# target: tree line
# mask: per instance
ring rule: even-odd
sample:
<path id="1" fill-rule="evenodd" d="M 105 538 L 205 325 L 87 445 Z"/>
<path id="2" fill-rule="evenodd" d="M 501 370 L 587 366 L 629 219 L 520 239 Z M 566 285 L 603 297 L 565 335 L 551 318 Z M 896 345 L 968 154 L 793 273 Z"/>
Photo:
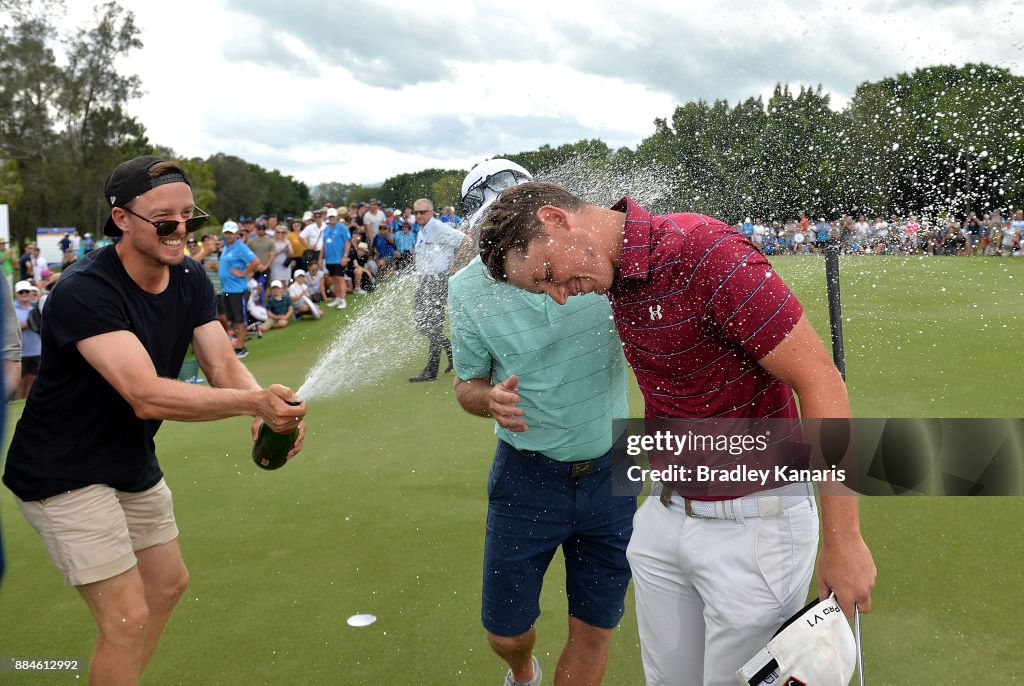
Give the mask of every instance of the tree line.
<path id="1" fill-rule="evenodd" d="M 13 240 L 34 239 L 36 226 L 77 226 L 84 232 L 99 232 L 110 211 L 102 193 L 106 177 L 119 162 L 138 155 L 153 154 L 180 160 L 190 178 L 197 205 L 217 218 L 237 217 L 247 213 L 281 213 L 310 207 L 310 189 L 301 181 L 239 158 L 218 153 L 207 158 L 180 158 L 169 148 L 150 141 L 141 122 L 127 113 L 124 103 L 142 93 L 139 76 L 119 73 L 115 61 L 142 46 L 133 13 L 110 1 L 96 7 L 91 25 L 65 33 L 59 32 L 52 19 L 60 14 L 60 0 L 0 0 L 0 129 L 0 203 L 9 204 Z M 62 60 L 58 60 L 53 48 L 59 44 Z"/>
<path id="2" fill-rule="evenodd" d="M 591 197 L 630 192 L 655 170 L 661 186 L 655 209 L 686 209 L 734 221 L 747 215 L 777 220 L 796 216 L 964 214 L 1024 207 L 1024 79 L 993 65 L 969 64 L 962 66 L 934 66 L 860 85 L 846 107 L 835 111 L 821 88 L 777 86 L 767 102 L 756 96 L 737 103 L 698 100 L 677 106 L 671 117 L 655 119 L 652 133 L 634 147 L 614 150 L 598 138 L 504 154 L 541 177 L 558 180 Z M 133 14 L 112 1 L 96 7 L 92 24 L 61 36 L 51 18 L 60 0 L 0 0 L 0 14 L 9 16 L 0 31 L 0 202 L 10 204 L 14 239 L 34 235 L 35 226 L 67 225 L 97 231 L 108 214 L 101 187 L 108 173 L 120 161 L 147 152 L 175 158 L 174 151 L 150 141 L 141 122 L 129 115 L 123 104 L 141 93 L 140 77 L 118 73 L 114 62 L 141 46 Z M 396 175 L 375 186 L 329 181 L 310 188 L 301 181 L 234 156 L 221 154 L 181 160 L 192 181 L 197 205 L 219 219 L 257 212 L 285 214 L 328 202 L 338 205 L 378 198 L 387 206 L 405 206 L 421 196 L 458 207 L 464 169 L 429 169 Z M 59 40 L 63 58 L 58 62 L 53 47 Z"/>
<path id="3" fill-rule="evenodd" d="M 658 179 L 668 187 L 657 195 L 657 209 L 691 210 L 732 221 L 748 216 L 782 220 L 799 216 L 882 215 L 965 215 L 1024 207 L 1024 80 L 1005 69 L 980 63 L 959 66 L 934 66 L 860 85 L 845 109 L 832 110 L 829 95 L 818 88 L 777 86 L 766 104 L 760 96 L 731 105 L 725 100 L 691 102 L 678 106 L 670 118 L 656 118 L 653 132 L 635 147 L 613 150 L 600 140 L 583 140 L 570 144 L 502 155 L 543 176 L 601 195 L 613 191 L 630 192 L 646 170 L 658 170 Z M 458 186 L 466 171 L 429 169 L 386 179 L 380 193 L 385 203 L 400 204 L 425 195 L 457 206 Z M 595 175 L 602 183 L 586 182 Z"/>

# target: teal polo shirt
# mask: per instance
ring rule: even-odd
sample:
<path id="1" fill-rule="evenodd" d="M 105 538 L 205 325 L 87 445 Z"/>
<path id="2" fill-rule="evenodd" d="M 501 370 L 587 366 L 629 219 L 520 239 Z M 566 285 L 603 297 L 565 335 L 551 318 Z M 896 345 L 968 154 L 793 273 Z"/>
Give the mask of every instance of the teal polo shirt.
<path id="1" fill-rule="evenodd" d="M 546 295 L 536 295 L 493 280 L 478 256 L 449 281 L 449 311 L 455 370 L 460 379 L 491 378 L 494 384 L 514 374 L 519 378 L 520 407 L 525 411 L 526 432 L 511 432 L 495 424 L 495 435 L 520 450 L 540 451 L 552 459 L 567 462 L 597 458 L 607 452 L 612 446 L 612 419 L 628 417 L 626 364 L 607 298 L 594 294 L 570 297 L 561 307 Z"/>

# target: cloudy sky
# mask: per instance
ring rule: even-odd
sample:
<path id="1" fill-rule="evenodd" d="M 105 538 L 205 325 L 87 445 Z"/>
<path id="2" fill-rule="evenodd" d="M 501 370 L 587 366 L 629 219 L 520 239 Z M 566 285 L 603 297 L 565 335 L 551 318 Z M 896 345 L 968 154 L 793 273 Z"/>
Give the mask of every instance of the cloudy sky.
<path id="1" fill-rule="evenodd" d="M 1024 5 L 1017 0 L 959 2 L 952 0 L 855 0 L 833 10 L 806 0 L 744 2 L 637 0 L 622 2 L 551 0 L 472 2 L 464 0 L 376 0 L 369 2 L 330 0 L 120 0 L 135 13 L 145 47 L 131 55 L 121 68 L 140 75 L 146 93 L 129 108 L 146 126 L 151 139 L 189 157 L 227 152 L 314 184 L 321 181 L 370 182 L 429 167 L 465 168 L 494 155 L 597 137 L 614 146 L 634 146 L 652 131 L 654 117 L 670 117 L 676 105 L 698 99 L 736 99 L 769 94 L 776 82 L 824 86 L 837 109 L 846 104 L 859 83 L 934 64 L 985 61 L 1024 75 Z M 89 0 L 70 0 L 69 22 L 80 24 L 89 18 Z"/>

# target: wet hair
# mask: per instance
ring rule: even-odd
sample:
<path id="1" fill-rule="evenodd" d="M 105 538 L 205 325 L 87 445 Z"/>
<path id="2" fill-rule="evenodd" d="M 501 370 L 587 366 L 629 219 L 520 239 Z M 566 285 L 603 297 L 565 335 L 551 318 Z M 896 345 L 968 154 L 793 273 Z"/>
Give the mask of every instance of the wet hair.
<path id="1" fill-rule="evenodd" d="M 525 255 L 530 245 L 536 238 L 548 236 L 537 215 L 540 208 L 549 205 L 571 212 L 579 212 L 587 203 L 566 189 L 556 184 L 545 182 L 527 182 L 503 190 L 488 207 L 481 223 L 479 246 L 481 259 L 494 279 L 503 282 L 509 280 L 504 265 L 509 252 Z"/>

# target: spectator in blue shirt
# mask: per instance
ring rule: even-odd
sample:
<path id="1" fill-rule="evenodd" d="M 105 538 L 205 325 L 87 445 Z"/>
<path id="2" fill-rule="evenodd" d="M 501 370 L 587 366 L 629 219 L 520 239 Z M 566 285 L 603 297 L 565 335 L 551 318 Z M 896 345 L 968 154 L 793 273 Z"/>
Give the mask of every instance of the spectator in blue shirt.
<path id="1" fill-rule="evenodd" d="M 331 279 L 332 288 L 335 298 L 325 306 L 343 309 L 347 306 L 345 273 L 348 260 L 348 244 L 351 239 L 351 233 L 348 227 L 338 220 L 338 211 L 334 208 L 328 208 L 327 213 L 327 222 L 324 231 L 320 257 L 320 262 L 325 268 Z"/>
<path id="2" fill-rule="evenodd" d="M 373 240 L 372 253 L 377 264 L 379 273 L 384 274 L 390 271 L 397 250 L 393 232 L 389 226 L 381 228 L 378 234 Z"/>
<path id="3" fill-rule="evenodd" d="M 457 226 L 462 223 L 462 219 L 454 213 L 454 208 L 451 206 L 445 206 L 443 209 L 439 217 L 440 221 Z"/>
<path id="4" fill-rule="evenodd" d="M 820 218 L 815 228 L 815 237 L 816 247 L 820 248 L 824 248 L 827 244 L 830 237 L 831 228 L 824 218 Z"/>
<path id="5" fill-rule="evenodd" d="M 22 399 L 26 398 L 38 373 L 41 357 L 41 338 L 38 330 L 32 328 L 29 323 L 29 316 L 35 306 L 32 300 L 32 290 L 39 291 L 30 281 L 22 280 L 15 285 L 15 295 L 14 308 L 22 334 L 21 376 L 20 383 L 15 395 L 15 399 Z"/>
<path id="6" fill-rule="evenodd" d="M 417 238 L 416 233 L 412 230 L 412 226 L 407 222 L 402 221 L 400 230 L 396 231 L 394 237 L 397 254 L 395 258 L 395 269 L 400 270 L 412 264 L 412 259 Z"/>
<path id="7" fill-rule="evenodd" d="M 243 358 L 249 354 L 245 344 L 247 334 L 245 304 L 247 299 L 248 281 L 259 265 L 259 259 L 238 237 L 239 227 L 234 221 L 226 221 L 223 226 L 224 248 L 220 257 L 218 270 L 222 288 L 222 304 L 228 323 L 228 332 L 232 335 L 236 357 Z"/>
<path id="8" fill-rule="evenodd" d="M 754 225 L 750 217 L 746 217 L 744 221 L 741 225 L 741 231 L 745 238 L 752 241 L 754 230 Z"/>

